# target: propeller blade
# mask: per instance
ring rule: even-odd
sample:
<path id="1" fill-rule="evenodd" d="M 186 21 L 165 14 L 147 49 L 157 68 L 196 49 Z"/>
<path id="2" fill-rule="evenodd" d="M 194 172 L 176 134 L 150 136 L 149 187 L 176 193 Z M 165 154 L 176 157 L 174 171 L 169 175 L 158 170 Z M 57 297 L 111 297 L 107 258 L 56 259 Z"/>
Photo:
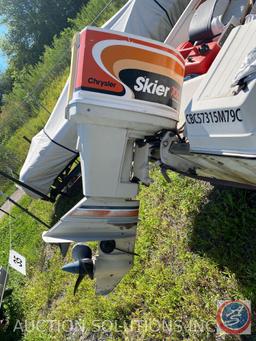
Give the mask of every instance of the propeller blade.
<path id="1" fill-rule="evenodd" d="M 74 291 L 74 295 L 76 295 L 78 289 L 83 279 L 85 278 L 86 274 L 81 274 L 77 279 L 76 283 L 75 284 Z"/>
<path id="2" fill-rule="evenodd" d="M 80 261 L 80 270 L 81 270 L 80 274 L 86 273 L 90 278 L 91 279 L 95 278 L 94 277 L 94 264 L 92 260 L 93 259 L 83 259 L 81 260 Z"/>
<path id="3" fill-rule="evenodd" d="M 93 278 L 93 272 L 94 268 L 93 261 L 89 259 L 83 259 L 79 261 L 79 276 L 75 284 L 74 291 L 74 295 L 75 295 L 82 281 L 85 277 L 87 274 L 92 280 Z"/>
<path id="4" fill-rule="evenodd" d="M 79 261 L 75 261 L 77 262 L 70 263 L 63 266 L 62 269 L 64 271 L 75 274 L 80 274 L 80 263 Z"/>
<path id="5" fill-rule="evenodd" d="M 70 263 L 63 266 L 62 269 L 64 271 L 75 274 L 84 274 L 88 275 L 92 280 L 93 278 L 93 273 L 94 265 L 92 259 L 81 259 L 81 260 Z"/>

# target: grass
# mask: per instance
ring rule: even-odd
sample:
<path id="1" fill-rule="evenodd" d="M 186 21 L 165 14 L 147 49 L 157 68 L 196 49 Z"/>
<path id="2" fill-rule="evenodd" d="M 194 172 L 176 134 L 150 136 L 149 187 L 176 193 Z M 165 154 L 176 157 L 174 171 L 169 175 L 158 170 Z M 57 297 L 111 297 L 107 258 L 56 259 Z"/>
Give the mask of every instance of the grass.
<path id="1" fill-rule="evenodd" d="M 4 196 L 0 196 L 0 207 L 4 204 L 6 200 L 5 197 L 6 196 L 11 196 L 15 191 L 16 189 L 15 185 L 11 183 L 7 183 L 9 184 L 5 184 L 7 185 L 3 187 L 2 186 L 1 191 L 6 195 Z"/>
<path id="2" fill-rule="evenodd" d="M 239 190 L 214 188 L 203 182 L 193 180 L 171 173 L 172 183 L 167 184 L 157 169 L 151 173 L 155 183 L 149 188 L 142 187 L 139 196 L 141 204 L 136 251 L 140 256 L 135 258 L 134 267 L 113 292 L 107 297 L 96 297 L 94 291 L 94 283 L 88 280 L 84 280 L 76 297 L 73 296 L 75 277 L 61 271 L 61 267 L 71 259 L 70 252 L 64 260 L 57 247 L 46 245 L 42 242 L 41 235 L 45 228 L 16 208 L 12 212 L 16 220 L 5 218 L 0 221 L 1 246 L 0 253 L 0 264 L 5 266 L 8 260 L 10 227 L 12 232 L 12 247 L 27 258 L 28 274 L 24 277 L 11 269 L 9 286 L 14 289 L 12 296 L 5 301 L 4 306 L 10 322 L 5 330 L 0 330 L 0 340 L 50 341 L 87 339 L 92 340 L 176 340 L 193 341 L 218 340 L 215 331 L 215 320 L 217 300 L 240 298 L 252 300 L 253 316 L 255 316 L 256 290 L 256 242 L 255 231 L 256 198 L 253 192 Z M 21 204 L 52 226 L 69 208 L 79 201 L 81 189 L 75 189 L 70 199 L 59 198 L 55 205 L 24 197 Z M 8 140 L 7 147 L 18 155 L 21 163 L 24 159 L 29 146 L 23 139 L 24 135 L 30 138 L 43 127 L 49 115 L 47 111 L 41 108 L 37 116 L 31 118 Z M 47 87 L 41 95 L 45 107 L 51 111 L 67 77 L 67 71 Z M 76 28 L 80 29 L 93 13 L 97 14 L 102 6 L 102 2 L 91 1 L 74 23 Z M 42 67 L 47 69 L 52 57 L 48 50 Z M 112 9 L 100 20 L 105 21 L 120 4 L 117 0 Z M 256 340 L 255 324 L 253 326 L 253 335 L 245 340 Z M 238 340 L 234 337 L 226 337 L 225 340 Z M 13 188 L 6 187 L 6 191 L 12 192 Z"/>
<path id="3" fill-rule="evenodd" d="M 18 220 L 13 221 L 13 248 L 28 258 L 29 269 L 27 279 L 11 270 L 10 286 L 14 288 L 12 299 L 7 305 L 7 309 L 12 317 L 9 329 L 0 338 L 8 340 L 78 340 L 82 336 L 92 340 L 161 340 L 165 339 L 180 340 L 216 340 L 215 329 L 215 320 L 217 300 L 240 298 L 252 300 L 253 307 L 256 300 L 255 274 L 256 258 L 256 241 L 253 224 L 256 208 L 256 201 L 253 192 L 239 190 L 215 189 L 205 183 L 185 178 L 172 173 L 173 184 L 167 184 L 156 169 L 152 174 L 155 183 L 149 188 L 142 188 L 139 196 L 141 201 L 140 220 L 136 249 L 140 257 L 136 257 L 134 267 L 109 297 L 96 297 L 94 293 L 94 283 L 88 280 L 84 281 L 76 297 L 73 296 L 74 277 L 61 271 L 62 265 L 70 260 L 70 253 L 64 261 L 58 249 L 52 246 L 45 247 L 41 240 L 42 227 L 16 209 L 13 211 Z M 48 223 L 55 221 L 79 199 L 74 193 L 71 200 L 60 199 L 55 206 L 25 198 L 22 203 Z M 0 255 L 0 264 L 6 264 L 8 249 L 8 220 L 3 220 L 0 228 L 3 250 Z M 11 332 L 17 318 L 27 321 L 27 331 L 22 334 Z M 35 320 L 40 322 L 40 328 L 32 327 Z M 236 340 L 233 336 L 225 340 Z"/>

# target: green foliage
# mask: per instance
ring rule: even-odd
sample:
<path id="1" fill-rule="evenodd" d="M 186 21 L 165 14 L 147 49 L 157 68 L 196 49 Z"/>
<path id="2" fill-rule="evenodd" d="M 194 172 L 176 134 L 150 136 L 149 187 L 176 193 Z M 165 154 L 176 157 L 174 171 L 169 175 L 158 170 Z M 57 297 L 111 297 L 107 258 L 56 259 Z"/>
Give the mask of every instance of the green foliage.
<path id="1" fill-rule="evenodd" d="M 1 73 L 0 74 L 0 114 L 1 112 L 1 108 L 4 104 L 3 99 L 3 95 L 11 92 L 12 88 L 13 81 L 12 77 L 12 73 L 10 69 L 7 69 L 5 72 Z"/>
<path id="2" fill-rule="evenodd" d="M 75 20 L 70 20 L 73 26 L 76 31 L 80 31 L 82 29 L 87 25 L 97 26 L 101 26 L 117 12 L 127 1 L 125 0 L 113 0 L 110 5 L 107 5 L 111 2 L 102 0 L 90 0 L 87 5 L 83 7 Z"/>
<path id="3" fill-rule="evenodd" d="M 19 161 L 15 153 L 2 144 L 0 144 L 0 160 L 1 170 L 12 175 L 14 175 L 13 173 L 13 169 L 17 169 L 19 162 Z M 9 189 L 11 192 L 11 194 L 14 190 L 14 186 L 8 181 L 4 178 L 0 176 L 0 192 L 4 192 L 10 194 Z M 0 206 L 1 206 L 4 200 L 4 198 L 0 196 Z"/>
<path id="4" fill-rule="evenodd" d="M 25 65 L 33 65 L 38 61 L 44 50 L 45 46 L 51 44 L 53 36 L 57 35 L 68 25 L 68 18 L 73 18 L 81 7 L 87 1 L 79 0 L 57 0 L 53 1 L 49 0 L 0 0 L 0 10 L 2 22 L 8 26 L 8 33 L 2 42 L 2 48 L 9 58 L 11 64 L 17 70 L 22 70 Z"/>
<path id="5" fill-rule="evenodd" d="M 42 105 L 38 111 L 38 115 L 29 119 L 26 123 L 19 128 L 14 135 L 10 137 L 10 138 L 6 144 L 6 148 L 9 150 L 15 151 L 15 153 L 19 158 L 19 165 L 24 161 L 28 151 L 29 145 L 27 141 L 23 137 L 25 136 L 31 140 L 35 134 L 43 128 L 49 116 L 49 114 L 53 109 L 56 103 L 56 101 L 64 86 L 68 75 L 68 70 L 58 77 L 43 91 L 42 96 L 43 100 L 41 102 Z"/>

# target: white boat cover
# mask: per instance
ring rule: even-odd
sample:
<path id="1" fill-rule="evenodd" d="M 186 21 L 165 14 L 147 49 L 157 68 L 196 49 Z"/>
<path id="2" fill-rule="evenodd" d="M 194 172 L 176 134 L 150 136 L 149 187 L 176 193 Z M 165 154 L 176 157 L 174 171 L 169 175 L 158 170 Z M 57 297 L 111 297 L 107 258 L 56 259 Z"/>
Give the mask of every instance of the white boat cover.
<path id="1" fill-rule="evenodd" d="M 102 27 L 122 32 L 130 33 L 149 38 L 159 41 L 164 42 L 173 27 L 191 0 L 132 0 L 127 3 L 115 16 Z"/>
<path id="2" fill-rule="evenodd" d="M 20 172 L 20 180 L 35 189 L 46 195 L 49 193 L 50 187 L 53 183 L 55 179 L 77 154 L 76 147 L 77 135 L 76 130 L 76 126 L 69 121 L 65 119 L 65 109 L 67 105 L 68 97 L 68 90 L 69 82 L 67 82 L 51 115 L 43 130 L 40 131 L 32 140 L 28 154 L 24 164 Z M 24 188 L 25 192 L 35 198 L 38 198 L 38 196 Z"/>
<path id="3" fill-rule="evenodd" d="M 66 167 L 77 154 L 76 143 L 77 145 L 77 138 L 76 127 L 69 121 L 65 119 L 65 109 L 68 103 L 68 80 L 63 91 L 44 129 L 37 134 L 33 139 L 26 159 L 20 173 L 20 180 L 35 189 L 47 195 L 55 179 Z M 190 1 L 188 0 L 130 0 L 125 5 L 117 14 L 102 27 L 114 30 L 138 35 L 160 41 L 164 41 L 174 25 Z M 26 193 L 38 199 L 38 196 L 25 189 Z"/>

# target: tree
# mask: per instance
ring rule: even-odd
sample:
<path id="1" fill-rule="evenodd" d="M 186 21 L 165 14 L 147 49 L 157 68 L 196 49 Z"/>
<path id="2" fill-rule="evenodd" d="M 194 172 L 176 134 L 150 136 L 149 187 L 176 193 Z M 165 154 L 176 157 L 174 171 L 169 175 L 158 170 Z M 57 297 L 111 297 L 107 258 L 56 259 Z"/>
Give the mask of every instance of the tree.
<path id="1" fill-rule="evenodd" d="M 34 65 L 39 59 L 43 52 L 46 45 L 50 45 L 54 36 L 59 34 L 68 24 L 68 19 L 75 17 L 82 5 L 86 4 L 88 0 L 0 0 L 0 4 L 1 22 L 8 26 L 8 33 L 1 43 L 1 47 L 9 58 L 11 67 L 20 70 L 26 65 L 30 64 Z"/>
<path id="2" fill-rule="evenodd" d="M 13 80 L 11 73 L 11 69 L 7 69 L 4 73 L 0 73 L 0 113 L 1 111 L 1 107 L 3 104 L 3 95 L 8 93 L 12 90 Z"/>

